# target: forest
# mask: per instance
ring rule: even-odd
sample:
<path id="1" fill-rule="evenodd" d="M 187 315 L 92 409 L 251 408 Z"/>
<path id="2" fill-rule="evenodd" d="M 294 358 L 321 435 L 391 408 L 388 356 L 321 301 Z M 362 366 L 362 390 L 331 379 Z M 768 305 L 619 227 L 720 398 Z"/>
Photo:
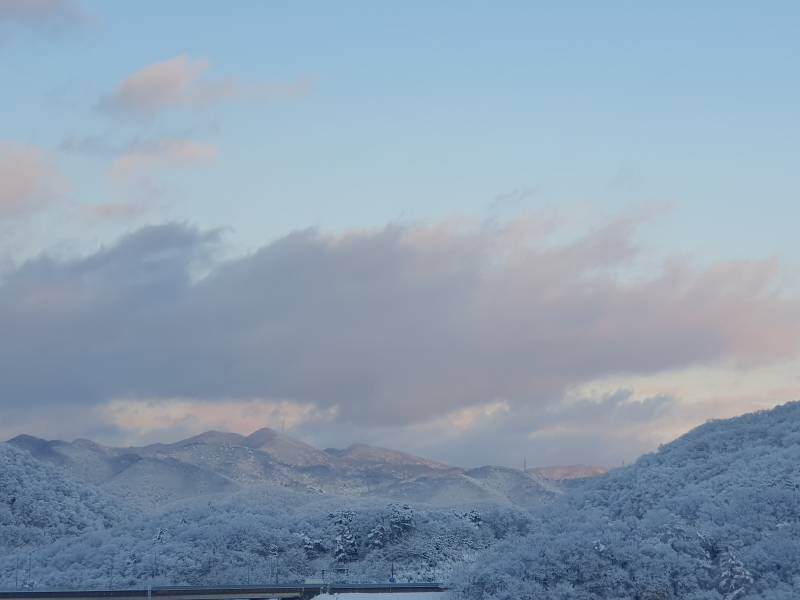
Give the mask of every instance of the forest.
<path id="1" fill-rule="evenodd" d="M 451 595 L 465 600 L 537 598 L 611 599 L 796 599 L 800 584 L 800 403 L 794 403 L 728 420 L 711 421 L 623 468 L 572 483 L 567 492 L 531 506 L 480 504 L 444 506 L 375 497 L 351 498 L 298 492 L 270 485 L 226 495 L 209 495 L 174 503 L 156 512 L 123 503 L 6 443 L 0 447 L 0 588 L 141 587 L 146 585 L 293 582 L 322 577 L 332 581 L 440 581 L 451 585 Z"/>

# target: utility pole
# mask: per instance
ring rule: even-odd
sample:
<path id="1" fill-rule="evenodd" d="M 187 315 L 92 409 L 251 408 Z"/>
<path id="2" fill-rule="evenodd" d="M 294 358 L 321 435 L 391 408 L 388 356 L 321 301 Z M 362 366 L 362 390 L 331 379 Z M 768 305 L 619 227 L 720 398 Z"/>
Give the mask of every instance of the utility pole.
<path id="1" fill-rule="evenodd" d="M 32 567 L 32 556 L 33 552 L 29 552 L 29 556 L 27 574 L 26 581 L 26 585 L 32 587 L 31 573 Z"/>
<path id="2" fill-rule="evenodd" d="M 20 558 L 18 552 L 16 555 L 15 576 L 15 588 L 19 590 L 19 578 Z"/>
<path id="3" fill-rule="evenodd" d="M 275 581 L 275 585 L 277 585 L 279 580 L 278 569 L 279 571 L 279 550 L 276 544 L 270 544 L 268 551 L 270 556 L 273 560 L 274 571 Z"/>

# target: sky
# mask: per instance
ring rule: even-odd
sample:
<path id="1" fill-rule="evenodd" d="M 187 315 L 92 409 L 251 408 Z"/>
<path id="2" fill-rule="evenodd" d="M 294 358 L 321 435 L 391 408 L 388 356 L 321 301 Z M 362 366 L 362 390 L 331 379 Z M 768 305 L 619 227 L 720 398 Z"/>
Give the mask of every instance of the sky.
<path id="1" fill-rule="evenodd" d="M 463 465 L 621 464 L 704 422 L 800 399 L 800 245 L 797 240 L 800 81 L 793 74 L 800 55 L 800 11 L 796 3 L 478 2 L 110 2 L 66 0 L 0 0 L 0 440 L 22 433 L 62 439 L 86 438 L 117 445 L 174 440 L 213 428 L 244 433 L 269 425 L 322 447 L 362 442 L 388 446 Z"/>

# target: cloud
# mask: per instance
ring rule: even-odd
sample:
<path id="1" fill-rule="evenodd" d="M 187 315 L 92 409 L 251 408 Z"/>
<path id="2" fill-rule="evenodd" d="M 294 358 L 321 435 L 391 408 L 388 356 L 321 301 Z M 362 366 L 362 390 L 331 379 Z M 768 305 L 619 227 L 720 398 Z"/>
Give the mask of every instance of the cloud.
<path id="1" fill-rule="evenodd" d="M 681 406 L 677 399 L 667 396 L 636 398 L 631 390 L 622 389 L 598 398 L 584 398 L 569 402 L 529 404 L 523 406 L 498 408 L 490 404 L 470 410 L 479 417 L 469 423 L 469 428 L 457 429 L 448 425 L 461 416 L 462 410 L 424 424 L 407 426 L 398 431 L 384 430 L 379 434 L 391 444 L 404 445 L 402 439 L 413 440 L 419 452 L 455 464 L 474 466 L 491 463 L 521 468 L 524 458 L 529 466 L 545 466 L 556 464 L 590 463 L 605 466 L 618 466 L 622 460 L 630 460 L 670 439 L 662 435 L 663 422 L 681 422 L 680 434 L 699 422 L 680 418 Z"/>
<path id="2" fill-rule="evenodd" d="M 53 198 L 56 194 L 60 184 L 54 167 L 46 154 L 38 148 L 32 146 L 0 142 L 0 218 L 14 216 L 34 210 Z"/>
<path id="3" fill-rule="evenodd" d="M 172 139 L 166 138 L 134 143 L 127 148 L 120 156 L 113 161 L 111 172 L 114 177 L 125 178 L 144 174 L 166 166 L 185 166 L 213 161 L 218 153 L 217 147 L 211 143 L 194 141 L 187 139 Z"/>
<path id="4" fill-rule="evenodd" d="M 189 399 L 171 398 L 142 401 L 130 399 L 117 399 L 99 407 L 98 412 L 103 422 L 129 434 L 132 443 L 139 443 L 144 438 L 159 440 L 187 437 L 212 429 L 228 431 L 251 431 L 256 427 L 267 426 L 277 429 L 294 428 L 311 423 L 330 422 L 334 415 L 334 411 L 323 412 L 314 404 L 301 404 L 285 401 L 275 401 L 256 399 L 236 400 L 220 403 L 211 403 Z"/>
<path id="5" fill-rule="evenodd" d="M 111 159 L 111 174 L 114 178 L 128 180 L 134 178 L 141 182 L 162 169 L 170 167 L 183 167 L 212 162 L 216 159 L 218 152 L 217 146 L 209 142 L 194 140 L 187 137 L 136 137 L 126 142 L 114 142 L 107 137 L 98 135 L 76 136 L 71 135 L 63 139 L 59 146 L 59 150 L 69 153 L 93 156 Z M 99 211 L 89 210 L 88 216 L 108 217 L 121 216 L 124 207 L 134 208 L 132 204 L 116 204 L 99 205 Z M 152 189 L 145 195 L 152 196 Z"/>
<path id="6" fill-rule="evenodd" d="M 380 425 L 366 428 L 338 422 L 335 427 L 321 427 L 312 422 L 299 424 L 300 432 L 320 446 L 343 446 L 357 440 L 376 445 L 401 449 L 459 466 L 475 466 L 494 464 L 522 468 L 525 458 L 529 467 L 587 463 L 612 467 L 631 460 L 703 422 L 705 418 L 676 398 L 664 395 L 638 397 L 632 390 L 620 389 L 603 395 L 513 406 L 502 400 L 456 410 L 424 422 L 392 426 Z M 739 414 L 747 409 L 737 405 L 738 412 L 731 413 L 728 406 L 726 414 Z"/>
<path id="7" fill-rule="evenodd" d="M 81 213 L 87 220 L 98 222 L 129 221 L 143 215 L 149 206 L 142 202 L 107 202 L 105 203 L 93 204 L 82 207 Z"/>
<path id="8" fill-rule="evenodd" d="M 294 96 L 304 94 L 309 86 L 303 82 L 281 85 L 246 84 L 234 78 L 213 79 L 206 76 L 210 64 L 206 60 L 190 58 L 184 54 L 144 67 L 123 80 L 113 92 L 100 98 L 96 106 L 97 109 L 110 115 L 140 119 L 150 119 L 168 109 L 200 109 L 215 105 L 227 99 L 238 97 L 250 97 L 258 101 L 283 96 Z"/>
<path id="9" fill-rule="evenodd" d="M 0 5 L 0 24 L 12 24 L 36 30 L 56 30 L 64 27 L 82 23 L 88 19 L 79 2 L 71 0 L 1 0 Z"/>
<path id="10" fill-rule="evenodd" d="M 313 230 L 300 231 L 273 242 L 250 255 L 216 263 L 219 234 L 175 224 L 143 228 L 88 256 L 74 259 L 42 257 L 5 274 L 0 290 L 0 399 L 32 407 L 52 405 L 99 406 L 116 399 L 186 398 L 201 401 L 281 400 L 335 411 L 339 425 L 378 427 L 422 424 L 475 407 L 495 407 L 462 417 L 461 423 L 505 415 L 532 431 L 524 416 L 562 407 L 569 387 L 612 374 L 646 374 L 730 360 L 746 365 L 766 364 L 795 353 L 800 335 L 800 301 L 777 290 L 778 268 L 772 260 L 719 263 L 706 268 L 670 263 L 650 278 L 636 278 L 629 271 L 639 253 L 631 241 L 637 223 L 622 218 L 567 241 L 556 241 L 537 230 L 527 237 L 521 224 L 470 226 L 448 223 L 395 226 L 330 235 Z"/>

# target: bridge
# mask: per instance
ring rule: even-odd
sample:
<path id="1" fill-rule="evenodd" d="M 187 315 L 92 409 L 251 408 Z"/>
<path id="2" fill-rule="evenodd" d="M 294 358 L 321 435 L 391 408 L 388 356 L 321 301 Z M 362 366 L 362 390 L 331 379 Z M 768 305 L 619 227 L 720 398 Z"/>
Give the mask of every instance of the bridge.
<path id="1" fill-rule="evenodd" d="M 345 583 L 329 584 L 322 583 L 318 584 L 307 583 L 291 585 L 194 587 L 164 586 L 143 589 L 71 590 L 30 590 L 0 591 L 0 600 L 152 600 L 249 600 L 290 599 L 309 600 L 321 594 L 364 593 L 384 593 L 445 592 L 448 588 L 442 584 L 430 583 L 349 584 Z"/>

